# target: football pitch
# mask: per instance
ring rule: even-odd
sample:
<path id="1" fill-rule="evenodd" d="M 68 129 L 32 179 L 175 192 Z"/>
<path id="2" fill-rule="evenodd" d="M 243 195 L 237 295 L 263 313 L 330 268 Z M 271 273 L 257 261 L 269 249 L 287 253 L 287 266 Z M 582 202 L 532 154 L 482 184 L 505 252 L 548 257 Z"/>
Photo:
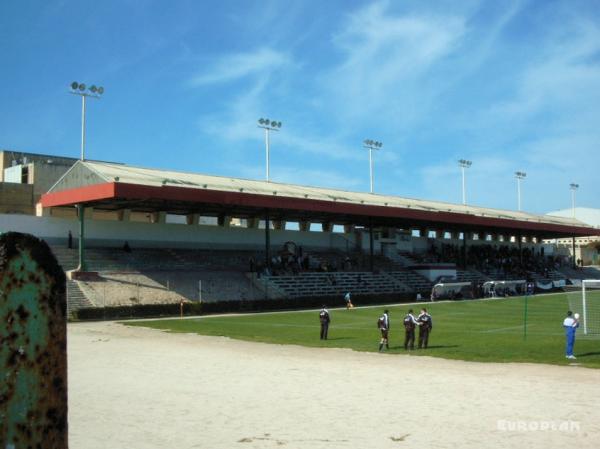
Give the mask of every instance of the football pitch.
<path id="1" fill-rule="evenodd" d="M 347 348 L 358 351 L 378 352 L 379 334 L 376 323 L 384 308 L 390 311 L 390 349 L 384 352 L 391 355 L 408 353 L 412 356 L 429 356 L 480 362 L 522 362 L 567 365 L 575 364 L 591 368 L 600 368 L 600 335 L 584 336 L 582 328 L 578 329 L 575 349 L 576 361 L 565 360 L 565 339 L 562 323 L 567 311 L 582 293 L 576 292 L 532 296 L 527 299 L 523 297 L 401 305 L 359 307 L 349 310 L 330 304 L 331 321 L 328 341 L 319 340 L 318 310 L 223 316 L 207 316 L 194 318 L 128 322 L 132 326 L 142 326 L 172 332 L 228 337 L 235 339 L 276 344 L 318 347 Z M 427 307 L 433 318 L 433 329 L 430 335 L 428 350 L 405 351 L 402 319 L 411 307 L 417 315 L 420 307 Z"/>

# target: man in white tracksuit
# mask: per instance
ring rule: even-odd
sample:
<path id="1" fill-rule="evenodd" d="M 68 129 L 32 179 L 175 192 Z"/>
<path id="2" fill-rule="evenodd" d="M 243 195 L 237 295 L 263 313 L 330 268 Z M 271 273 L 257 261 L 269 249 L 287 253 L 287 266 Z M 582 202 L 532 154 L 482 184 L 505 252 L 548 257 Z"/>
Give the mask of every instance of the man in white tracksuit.
<path id="1" fill-rule="evenodd" d="M 576 314 L 573 317 L 573 313 L 571 311 L 567 311 L 567 316 L 563 322 L 563 326 L 565 330 L 566 340 L 566 358 L 571 359 L 577 359 L 573 354 L 573 346 L 574 348 L 576 330 L 579 325 L 578 319 L 580 315 Z"/>

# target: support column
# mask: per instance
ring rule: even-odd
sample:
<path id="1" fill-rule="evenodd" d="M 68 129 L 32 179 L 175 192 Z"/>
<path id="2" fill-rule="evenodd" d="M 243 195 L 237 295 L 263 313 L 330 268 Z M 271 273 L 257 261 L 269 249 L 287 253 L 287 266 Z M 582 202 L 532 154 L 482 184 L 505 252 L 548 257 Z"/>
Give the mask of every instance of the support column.
<path id="1" fill-rule="evenodd" d="M 465 231 L 463 231 L 463 243 L 462 247 L 463 263 L 463 269 L 467 270 L 467 243 L 468 233 Z"/>
<path id="2" fill-rule="evenodd" d="M 200 214 L 189 214 L 187 215 L 186 216 L 186 221 L 187 225 L 195 225 L 195 226 L 199 225 L 200 219 Z"/>
<path id="3" fill-rule="evenodd" d="M 41 203 L 37 203 L 36 206 L 36 216 L 41 217 L 49 217 L 52 215 L 51 210 L 51 208 L 44 208 Z"/>
<path id="4" fill-rule="evenodd" d="M 517 237 L 518 242 L 519 256 L 519 263 L 521 269 L 523 265 L 523 263 L 522 243 L 523 239 L 521 233 L 519 233 Z"/>
<path id="5" fill-rule="evenodd" d="M 373 229 L 372 220 L 369 220 L 369 228 L 370 256 L 370 262 L 369 260 L 370 266 L 370 271 L 373 272 L 374 270 L 374 246 L 373 233 Z"/>
<path id="6" fill-rule="evenodd" d="M 268 208 L 265 212 L 265 245 L 266 255 L 265 253 L 266 261 L 265 266 L 268 267 L 272 266 L 271 265 L 270 250 L 270 221 L 269 212 Z"/>
<path id="7" fill-rule="evenodd" d="M 79 242 L 78 246 L 79 264 L 76 271 L 81 272 L 87 272 L 87 265 L 85 259 L 85 208 L 83 204 L 78 204 L 77 206 L 79 222 Z"/>
<path id="8" fill-rule="evenodd" d="M 130 221 L 131 214 L 131 210 L 129 209 L 122 209 L 118 211 L 118 220 L 121 221 Z"/>
<path id="9" fill-rule="evenodd" d="M 166 212 L 160 211 L 162 212 L 155 212 L 151 213 L 150 217 L 151 223 L 156 224 L 165 224 L 166 222 Z"/>
<path id="10" fill-rule="evenodd" d="M 572 244 L 573 264 L 573 268 L 577 268 L 576 248 L 576 239 L 573 235 L 572 240 Z"/>
<path id="11" fill-rule="evenodd" d="M 226 228 L 230 227 L 231 221 L 231 217 L 229 216 L 223 215 L 219 215 L 217 219 L 218 226 L 224 227 Z"/>

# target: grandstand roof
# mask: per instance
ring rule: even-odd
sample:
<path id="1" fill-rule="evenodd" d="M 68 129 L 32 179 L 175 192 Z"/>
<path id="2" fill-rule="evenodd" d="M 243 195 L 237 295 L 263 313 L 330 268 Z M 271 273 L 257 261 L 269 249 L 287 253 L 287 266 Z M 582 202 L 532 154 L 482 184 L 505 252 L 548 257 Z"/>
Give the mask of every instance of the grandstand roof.
<path id="1" fill-rule="evenodd" d="M 487 230 L 491 232 L 515 231 L 542 237 L 597 235 L 600 231 L 572 218 L 536 215 L 523 212 L 502 210 L 393 196 L 287 184 L 136 167 L 120 164 L 85 161 L 78 161 L 41 199 L 43 207 L 70 206 L 82 203 L 94 208 L 108 210 L 128 209 L 147 212 L 160 211 L 177 214 L 231 215 L 241 217 L 260 217 L 267 208 L 272 219 L 324 221 L 365 225 L 371 222 L 376 225 L 403 227 L 426 226 L 432 229 L 442 228 L 446 230 Z"/>

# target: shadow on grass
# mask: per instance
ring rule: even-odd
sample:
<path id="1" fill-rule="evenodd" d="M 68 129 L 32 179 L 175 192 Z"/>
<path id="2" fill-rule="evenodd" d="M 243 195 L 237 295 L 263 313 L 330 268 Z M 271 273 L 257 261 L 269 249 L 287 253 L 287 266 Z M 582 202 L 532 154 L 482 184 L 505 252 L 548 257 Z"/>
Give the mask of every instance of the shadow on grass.
<path id="1" fill-rule="evenodd" d="M 439 349 L 456 348 L 460 348 L 460 345 L 435 345 L 431 346 L 431 345 L 426 348 L 428 349 Z"/>
<path id="2" fill-rule="evenodd" d="M 429 345 L 428 348 L 422 350 L 435 349 L 439 349 L 456 348 L 461 346 L 459 345 Z"/>
<path id="3" fill-rule="evenodd" d="M 577 354 L 577 356 L 578 358 L 583 357 L 596 356 L 600 356 L 600 351 L 598 352 L 589 352 L 581 354 Z"/>
<path id="4" fill-rule="evenodd" d="M 416 347 L 412 349 L 405 350 L 403 345 L 398 345 L 400 346 L 390 346 L 391 351 L 392 350 L 396 350 L 410 352 L 422 352 L 427 351 L 433 349 L 441 349 L 454 348 L 461 347 L 458 345 L 430 345 L 426 348 L 419 349 Z"/>

